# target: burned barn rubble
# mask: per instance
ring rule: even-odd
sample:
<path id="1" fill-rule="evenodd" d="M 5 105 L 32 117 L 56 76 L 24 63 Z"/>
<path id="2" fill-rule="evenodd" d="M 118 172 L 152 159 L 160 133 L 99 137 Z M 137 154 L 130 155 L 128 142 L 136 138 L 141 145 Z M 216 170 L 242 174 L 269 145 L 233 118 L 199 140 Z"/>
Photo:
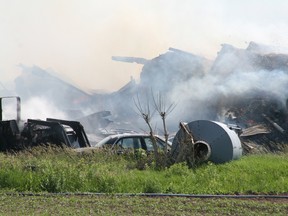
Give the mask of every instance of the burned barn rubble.
<path id="1" fill-rule="evenodd" d="M 287 91 L 288 79 L 288 55 L 281 52 L 280 48 L 262 45 L 251 41 L 246 49 L 240 49 L 224 43 L 215 60 L 213 61 L 195 55 L 191 53 L 172 48 L 166 53 L 159 56 L 151 60 L 143 60 L 142 58 L 120 57 L 113 57 L 112 60 L 134 63 L 143 64 L 143 68 L 141 74 L 141 79 L 138 88 L 142 90 L 151 88 L 155 91 L 161 92 L 167 96 L 168 102 L 178 101 L 178 108 L 173 111 L 176 118 L 172 117 L 173 126 L 169 125 L 174 131 L 178 129 L 174 127 L 176 126 L 180 119 L 187 121 L 202 119 L 222 122 L 228 125 L 239 134 L 243 146 L 244 152 L 259 151 L 281 151 L 285 148 L 287 142 L 288 112 Z"/>
<path id="2" fill-rule="evenodd" d="M 246 49 L 237 49 L 230 45 L 223 45 L 211 69 L 211 73 L 221 72 L 230 79 L 231 74 L 235 73 L 238 80 L 234 88 L 238 88 L 237 83 L 241 83 L 242 78 L 244 86 L 238 85 L 243 89 L 236 90 L 237 94 L 231 92 L 229 97 L 224 97 L 218 106 L 222 110 L 221 119 L 228 124 L 232 123 L 240 126 L 241 130 L 239 134 L 243 147 L 246 152 L 255 151 L 283 151 L 286 147 L 288 135 L 288 108 L 287 91 L 288 55 L 281 53 L 275 48 L 257 44 L 255 42 L 251 42 Z M 256 76 L 251 83 L 245 76 L 249 78 Z M 224 63 L 228 61 L 233 63 L 229 65 Z"/>
<path id="3" fill-rule="evenodd" d="M 151 59 L 132 57 L 113 56 L 112 60 L 117 61 L 121 64 L 126 63 L 135 63 L 143 65 L 139 80 L 131 79 L 127 84 L 117 91 L 109 93 L 85 91 L 58 77 L 49 71 L 40 68 L 36 66 L 30 67 L 22 66 L 22 74 L 14 80 L 15 87 L 14 93 L 20 96 L 24 102 L 34 97 L 39 97 L 48 101 L 64 114 L 63 119 L 79 121 L 84 127 L 92 145 L 107 135 L 126 132 L 142 132 L 147 130 L 145 123 L 135 110 L 135 104 L 132 99 L 138 96 L 143 104 L 149 103 L 146 96 L 161 93 L 165 99 L 167 104 L 176 102 L 176 107 L 167 119 L 167 127 L 171 134 L 175 134 L 181 121 L 207 120 L 221 122 L 227 125 L 238 133 L 244 152 L 263 151 L 282 151 L 288 141 L 288 87 L 288 52 L 272 47 L 250 42 L 246 49 L 240 49 L 228 44 L 223 44 L 215 59 L 211 60 L 179 49 L 171 48 L 165 53 Z M 162 130 L 155 113 L 153 120 L 157 128 L 157 133 L 161 134 Z M 2 97 L 4 92 L 0 91 Z"/>

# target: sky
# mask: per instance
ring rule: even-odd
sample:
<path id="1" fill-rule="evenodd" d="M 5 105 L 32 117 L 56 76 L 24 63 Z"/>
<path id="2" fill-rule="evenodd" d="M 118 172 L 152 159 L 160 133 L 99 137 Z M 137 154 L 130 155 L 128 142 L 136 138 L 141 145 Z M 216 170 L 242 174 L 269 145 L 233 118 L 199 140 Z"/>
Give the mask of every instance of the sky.
<path id="1" fill-rule="evenodd" d="M 133 76 L 137 81 L 141 71 L 142 65 L 112 61 L 111 56 L 130 56 L 151 59 L 168 51 L 169 47 L 180 49 L 214 60 L 223 43 L 230 44 L 239 48 L 246 48 L 251 41 L 274 46 L 288 47 L 288 0 L 282 0 L 144 0 L 0 0 L 0 83 L 12 80 L 22 72 L 19 64 L 27 66 L 37 65 L 43 69 L 52 70 L 62 78 L 84 89 L 101 89 L 109 91 L 114 91 L 125 85 Z"/>

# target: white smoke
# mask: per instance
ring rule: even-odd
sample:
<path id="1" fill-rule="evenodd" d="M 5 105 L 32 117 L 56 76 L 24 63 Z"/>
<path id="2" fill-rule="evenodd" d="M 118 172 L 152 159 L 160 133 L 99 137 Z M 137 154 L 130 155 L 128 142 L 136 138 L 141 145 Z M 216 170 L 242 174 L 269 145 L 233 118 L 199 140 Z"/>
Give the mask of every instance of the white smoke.
<path id="1" fill-rule="evenodd" d="M 32 97 L 23 103 L 21 107 L 22 107 L 22 119 L 24 120 L 29 119 L 33 119 L 46 120 L 46 118 L 51 118 L 66 119 L 66 117 L 65 113 L 56 108 L 56 107 L 49 99 L 49 101 L 43 98 L 37 97 Z"/>
<path id="2" fill-rule="evenodd" d="M 259 93 L 263 96 L 267 95 L 271 98 L 278 101 L 283 107 L 285 106 L 288 94 L 288 75 L 287 71 L 279 69 L 269 70 L 263 69 L 252 61 L 256 59 L 249 59 L 250 53 L 244 50 L 240 50 L 233 48 L 233 51 L 229 51 L 225 50 L 223 54 L 214 65 L 218 64 L 216 69 L 212 67 L 212 68 L 204 77 L 194 77 L 178 85 L 175 85 L 171 91 L 170 98 L 171 101 L 176 101 L 178 105 L 174 111 L 173 116 L 173 121 L 175 122 L 180 120 L 185 121 L 190 121 L 202 119 L 217 120 L 216 118 L 221 118 L 217 114 L 221 115 L 221 108 L 225 110 L 225 105 L 234 102 L 238 99 L 251 98 Z M 280 63 L 277 67 L 281 68 Z"/>
<path id="3" fill-rule="evenodd" d="M 193 79 L 186 83 L 175 87 L 171 95 L 172 101 L 178 101 L 179 106 L 175 111 L 179 112 L 178 114 L 182 112 L 188 112 L 191 119 L 186 119 L 189 121 L 203 118 L 205 119 L 210 117 L 210 106 L 221 103 L 223 99 L 224 101 L 233 100 L 234 96 L 243 97 L 247 96 L 247 98 L 257 92 L 269 92 L 270 95 L 275 95 L 276 99 L 280 101 L 284 104 L 288 94 L 288 74 L 282 71 L 275 70 L 273 71 L 268 71 L 262 70 L 260 71 L 252 71 L 248 72 L 244 71 L 239 71 L 224 77 L 210 74 L 203 78 Z"/>
<path id="4" fill-rule="evenodd" d="M 7 98 L 2 98 L 2 118 L 3 120 L 7 120 L 16 119 L 17 117 L 17 103 L 16 98 L 13 97 L 9 98 L 5 97 Z"/>
<path id="5" fill-rule="evenodd" d="M 220 43 L 224 42 L 236 45 L 240 47 L 246 46 L 247 41 L 254 40 L 262 43 L 288 46 L 287 15 L 287 2 L 283 0 L 266 1 L 188 0 L 177 1 L 153 0 L 140 1 L 130 0 L 117 1 L 113 0 L 102 1 L 98 0 L 74 1 L 45 0 L 39 1 L 32 0 L 18 1 L 1 0 L 0 14 L 3 18 L 0 23 L 1 34 L 0 67 L 1 81 L 12 80 L 20 74 L 21 70 L 14 65 L 21 63 L 28 65 L 36 64 L 43 68 L 52 68 L 72 80 L 80 86 L 90 89 L 103 89 L 111 91 L 117 90 L 126 83 L 130 76 L 139 77 L 139 65 L 120 64 L 115 62 L 111 62 L 111 55 L 140 56 L 151 58 L 166 50 L 170 46 L 192 51 L 198 54 L 215 58 Z"/>

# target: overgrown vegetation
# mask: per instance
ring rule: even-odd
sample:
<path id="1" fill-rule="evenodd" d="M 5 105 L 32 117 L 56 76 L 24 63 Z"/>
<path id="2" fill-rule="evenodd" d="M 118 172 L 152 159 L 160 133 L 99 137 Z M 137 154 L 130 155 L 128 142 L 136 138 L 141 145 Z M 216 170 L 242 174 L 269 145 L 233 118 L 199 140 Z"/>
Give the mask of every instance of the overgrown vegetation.
<path id="1" fill-rule="evenodd" d="M 0 153 L 0 191 L 33 192 L 89 192 L 112 193 L 170 193 L 193 194 L 287 194 L 288 188 L 288 153 L 275 155 L 270 154 L 254 155 L 245 156 L 238 160 L 223 164 L 216 165 L 212 163 L 205 163 L 194 169 L 189 169 L 185 163 L 181 163 L 175 164 L 168 168 L 158 170 L 149 155 L 141 154 L 131 154 L 121 155 L 113 154 L 107 150 L 101 150 L 90 153 L 85 153 L 79 154 L 70 149 L 66 149 L 49 147 L 37 147 L 23 152 L 11 154 Z"/>

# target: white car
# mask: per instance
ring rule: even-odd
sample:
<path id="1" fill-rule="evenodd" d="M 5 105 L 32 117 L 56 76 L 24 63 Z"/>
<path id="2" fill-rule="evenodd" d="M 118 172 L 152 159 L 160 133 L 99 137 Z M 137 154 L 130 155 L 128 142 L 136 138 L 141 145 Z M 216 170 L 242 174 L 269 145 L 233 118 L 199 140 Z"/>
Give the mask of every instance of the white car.
<path id="1" fill-rule="evenodd" d="M 122 149 L 143 149 L 147 151 L 154 151 L 152 142 L 151 137 L 149 134 L 134 134 L 125 133 L 121 134 L 111 135 L 105 138 L 96 144 L 95 147 L 108 147 Z M 156 139 L 156 143 L 158 147 L 158 148 L 164 150 L 165 148 L 165 140 L 161 137 L 157 135 L 154 135 Z M 167 149 L 170 150 L 172 144 L 168 140 L 167 145 Z"/>

